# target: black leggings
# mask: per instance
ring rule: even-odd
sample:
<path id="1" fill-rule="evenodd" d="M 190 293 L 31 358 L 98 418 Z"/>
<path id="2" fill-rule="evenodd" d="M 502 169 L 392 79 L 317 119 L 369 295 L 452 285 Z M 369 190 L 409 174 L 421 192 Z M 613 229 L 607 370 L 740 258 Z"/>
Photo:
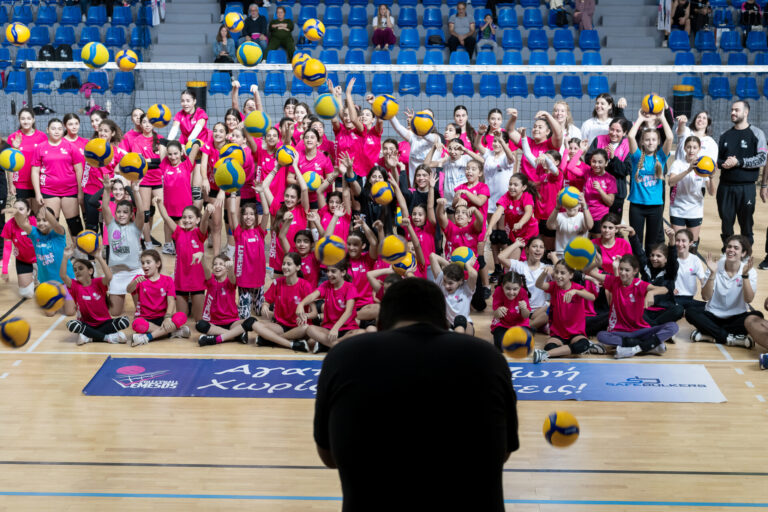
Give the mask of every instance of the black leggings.
<path id="1" fill-rule="evenodd" d="M 703 334 L 714 338 L 716 343 L 723 344 L 727 343 L 728 334 L 743 335 L 747 334 L 745 323 L 746 318 L 751 315 L 757 315 L 762 318 L 762 313 L 755 311 L 751 311 L 728 317 L 722 318 L 716 316 L 708 311 L 703 307 L 697 307 L 693 306 L 685 309 L 685 317 L 687 321 Z"/>
<path id="2" fill-rule="evenodd" d="M 85 209 L 84 213 L 85 223 L 85 228 L 99 233 L 99 225 L 100 205 L 101 195 L 93 194 L 84 194 L 84 203 Z"/>
<path id="3" fill-rule="evenodd" d="M 634 229 L 641 245 L 645 240 L 644 247 L 646 254 L 651 254 L 650 247 L 657 243 L 662 242 L 663 238 L 659 239 L 659 234 L 663 232 L 663 205 L 645 205 L 630 203 L 629 214 L 629 224 Z"/>
<path id="4" fill-rule="evenodd" d="M 83 334 L 89 338 L 96 342 L 103 342 L 106 335 L 115 333 L 127 328 L 130 324 L 128 317 L 124 316 L 112 319 L 96 326 L 86 324 L 80 320 L 72 320 L 67 323 L 67 329 L 71 332 L 78 334 Z"/>
<path id="5" fill-rule="evenodd" d="M 656 326 L 671 322 L 676 322 L 682 318 L 684 314 L 684 308 L 682 305 L 674 304 L 672 305 L 667 305 L 664 309 L 654 310 L 647 309 L 644 311 L 643 318 L 652 326 Z"/>

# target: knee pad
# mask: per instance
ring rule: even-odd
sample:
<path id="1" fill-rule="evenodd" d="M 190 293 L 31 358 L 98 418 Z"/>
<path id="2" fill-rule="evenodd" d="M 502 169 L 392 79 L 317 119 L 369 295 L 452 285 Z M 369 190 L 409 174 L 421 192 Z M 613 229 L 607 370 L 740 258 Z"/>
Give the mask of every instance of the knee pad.
<path id="1" fill-rule="evenodd" d="M 509 244 L 509 238 L 507 234 L 504 230 L 493 230 L 490 237 L 490 241 L 492 245 L 505 245 Z"/>
<path id="2" fill-rule="evenodd" d="M 80 216 L 75 216 L 77 217 L 67 218 L 66 222 L 71 235 L 74 237 L 78 235 L 83 229 L 83 225 Z"/>
<path id="3" fill-rule="evenodd" d="M 145 210 L 144 213 L 144 221 L 145 223 L 149 223 L 151 221 L 152 215 L 150 210 Z"/>
<path id="4" fill-rule="evenodd" d="M 132 324 L 132 328 L 136 333 L 141 334 L 147 333 L 149 329 L 149 325 L 148 321 L 142 318 L 136 318 Z"/>
<path id="5" fill-rule="evenodd" d="M 186 314 L 182 312 L 176 312 L 171 318 L 172 321 L 177 328 L 179 328 L 187 322 L 188 318 Z"/>
<path id="6" fill-rule="evenodd" d="M 195 186 L 191 187 L 192 196 L 193 200 L 201 200 L 203 199 L 202 188 L 198 186 Z"/>
<path id="7" fill-rule="evenodd" d="M 483 268 L 486 266 L 486 263 L 484 255 L 481 255 L 477 257 L 477 261 L 481 270 Z"/>
<path id="8" fill-rule="evenodd" d="M 74 320 L 69 320 L 66 325 L 67 330 L 72 333 L 79 334 L 83 332 L 83 327 L 82 323 L 78 320 L 72 319 Z"/>
<path id="9" fill-rule="evenodd" d="M 201 320 L 197 322 L 195 326 L 197 331 L 203 334 L 207 334 L 210 329 L 211 325 L 208 321 Z"/>
<path id="10" fill-rule="evenodd" d="M 34 290 L 35 286 L 34 283 L 30 283 L 28 286 L 19 288 L 19 292 L 22 298 L 26 298 L 29 299 L 33 297 L 34 297 Z"/>
<path id="11" fill-rule="evenodd" d="M 551 342 L 549 343 L 548 343 L 544 346 L 544 350 L 547 351 L 552 350 L 560 346 L 557 343 Z"/>
<path id="12" fill-rule="evenodd" d="M 465 318 L 463 315 L 459 315 L 455 317 L 453 325 L 454 329 L 458 327 L 462 327 L 466 330 L 468 323 L 466 317 Z"/>
<path id="13" fill-rule="evenodd" d="M 586 338 L 582 338 L 570 344 L 571 354 L 580 354 L 584 353 L 588 351 L 590 344 Z"/>
<path id="14" fill-rule="evenodd" d="M 257 321 L 254 317 L 250 317 L 246 319 L 241 324 L 244 330 L 244 331 L 248 332 L 252 331 L 254 323 Z"/>

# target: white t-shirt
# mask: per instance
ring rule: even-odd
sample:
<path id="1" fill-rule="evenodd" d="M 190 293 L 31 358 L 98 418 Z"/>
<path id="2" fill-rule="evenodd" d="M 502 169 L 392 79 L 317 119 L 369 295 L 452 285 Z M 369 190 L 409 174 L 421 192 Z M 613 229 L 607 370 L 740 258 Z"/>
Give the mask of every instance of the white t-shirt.
<path id="1" fill-rule="evenodd" d="M 416 167 L 424 163 L 427 155 L 436 142 L 440 140 L 438 135 L 434 133 L 427 134 L 425 137 L 421 137 L 411 132 L 410 137 L 408 141 L 410 145 L 409 164 L 409 183 L 413 183 Z"/>
<path id="2" fill-rule="evenodd" d="M 456 316 L 460 315 L 465 317 L 468 323 L 472 323 L 470 316 L 470 304 L 474 291 L 470 288 L 467 280 L 456 290 L 452 293 L 448 294 L 443 285 L 444 276 L 441 271 L 435 281 L 442 291 L 445 297 L 446 305 L 446 316 L 448 321 L 452 326 Z"/>
<path id="3" fill-rule="evenodd" d="M 704 194 L 709 178 L 703 178 L 699 176 L 694 172 L 691 172 L 682 179 L 671 191 L 670 216 L 688 219 L 694 219 L 703 218 L 703 206 Z M 684 160 L 675 160 L 671 166 L 669 171 L 670 175 L 683 174 L 691 165 Z"/>
<path id="4" fill-rule="evenodd" d="M 379 19 L 378 15 L 374 17 L 372 21 L 372 25 L 374 29 L 385 28 L 386 28 L 386 22 L 381 28 L 379 25 Z M 389 22 L 392 24 L 393 28 L 395 26 L 394 19 L 390 14 L 389 18 Z M 385 21 L 387 20 L 383 20 L 381 21 Z"/>
<path id="5" fill-rule="evenodd" d="M 488 202 L 488 214 L 490 215 L 494 213 L 496 209 L 496 203 L 509 190 L 509 180 L 514 173 L 514 161 L 509 163 L 506 153 L 502 152 L 498 158 L 491 150 L 487 150 L 483 156 L 485 162 L 483 171 L 486 185 L 489 187 L 490 195 Z"/>
<path id="6" fill-rule="evenodd" d="M 578 212 L 574 217 L 569 217 L 565 211 L 557 214 L 556 241 L 556 254 L 561 258 L 566 245 L 577 236 L 584 236 L 587 232 L 584 228 L 584 212 Z"/>
<path id="7" fill-rule="evenodd" d="M 537 280 L 541 273 L 545 271 L 548 266 L 541 263 L 537 269 L 533 270 L 526 262 L 522 262 L 518 260 L 512 260 L 512 264 L 510 270 L 515 272 L 524 276 L 526 281 L 526 285 L 529 293 L 529 301 L 531 308 L 536 309 L 542 307 L 546 307 L 549 301 L 549 294 L 540 289 L 535 286 Z"/>
<path id="8" fill-rule="evenodd" d="M 568 141 L 573 138 L 582 139 L 582 133 L 580 129 L 576 126 L 570 123 L 564 131 L 563 136 L 563 140 L 560 152 L 564 154 L 567 149 L 568 145 Z"/>
<path id="9" fill-rule="evenodd" d="M 695 296 L 698 288 L 697 278 L 703 288 L 711 272 L 697 255 L 690 254 L 686 259 L 678 258 L 678 269 L 675 287 L 679 296 Z"/>
<path id="10" fill-rule="evenodd" d="M 611 119 L 610 117 L 604 121 L 600 121 L 595 117 L 588 119 L 582 124 L 581 129 L 582 140 L 587 140 L 589 145 L 591 145 L 593 140 L 598 136 L 608 134 Z"/>
<path id="11" fill-rule="evenodd" d="M 709 156 L 716 164 L 719 153 L 718 144 L 711 136 L 705 136 L 699 140 L 701 140 L 701 147 L 699 152 L 699 156 Z M 678 160 L 685 161 L 685 150 L 684 146 L 687 138 L 692 135 L 692 131 L 686 125 L 683 135 L 679 136 L 678 145 L 675 157 Z"/>
<path id="12" fill-rule="evenodd" d="M 450 207 L 454 198 L 454 193 L 456 187 L 467 182 L 466 173 L 466 167 L 471 158 L 469 155 L 464 154 L 455 160 L 451 160 L 449 155 L 437 161 L 442 165 L 444 175 L 443 190 L 443 196 Z"/>
<path id="13" fill-rule="evenodd" d="M 748 304 L 744 301 L 743 294 L 742 274 L 745 263 L 740 264 L 739 271 L 735 273 L 733 277 L 729 277 L 724 268 L 726 259 L 723 256 L 718 263 L 715 278 L 714 289 L 712 297 L 705 307 L 707 311 L 720 318 L 725 318 L 741 314 L 749 311 Z M 749 281 L 753 290 L 757 290 L 757 273 L 754 268 L 749 271 L 748 275 Z"/>

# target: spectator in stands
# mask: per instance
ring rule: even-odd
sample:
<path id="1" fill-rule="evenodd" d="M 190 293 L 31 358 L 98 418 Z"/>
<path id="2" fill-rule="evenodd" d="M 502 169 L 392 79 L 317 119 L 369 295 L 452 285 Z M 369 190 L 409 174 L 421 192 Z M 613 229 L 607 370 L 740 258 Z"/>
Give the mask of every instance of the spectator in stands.
<path id="1" fill-rule="evenodd" d="M 387 5 L 381 4 L 379 6 L 377 15 L 373 18 L 372 23 L 374 31 L 372 38 L 372 42 L 375 46 L 376 51 L 382 48 L 387 49 L 396 43 L 396 38 L 393 30 L 394 24 L 394 20 Z"/>
<path id="2" fill-rule="evenodd" d="M 711 7 L 709 5 L 709 0 L 691 0 L 690 13 L 690 33 L 692 41 L 695 39 L 696 32 L 710 25 L 710 17 L 712 13 Z"/>
<path id="3" fill-rule="evenodd" d="M 478 31 L 478 39 L 477 46 L 479 50 L 485 47 L 489 47 L 491 50 L 495 50 L 497 46 L 496 39 L 496 33 L 498 29 L 497 25 L 493 23 L 493 19 L 491 14 L 487 13 L 484 18 L 483 24 Z"/>
<path id="4" fill-rule="evenodd" d="M 690 13 L 691 3 L 687 0 L 673 0 L 672 8 L 671 29 L 674 30 L 683 30 L 690 33 Z"/>
<path id="5" fill-rule="evenodd" d="M 82 21 L 86 22 L 87 12 L 90 6 L 97 6 L 103 4 L 105 4 L 109 23 L 111 21 L 113 10 L 113 5 L 115 2 L 115 0 L 81 0 L 79 1 L 82 13 Z M 118 0 L 119 5 L 130 5 L 130 2 L 122 0 Z M 66 2 L 67 5 L 73 5 L 78 2 Z"/>
<path id="6" fill-rule="evenodd" d="M 574 24 L 577 24 L 579 30 L 592 30 L 594 26 L 592 22 L 595 10 L 595 0 L 575 0 L 574 19 Z"/>
<path id="7" fill-rule="evenodd" d="M 260 16 L 259 7 L 256 3 L 250 3 L 248 11 L 249 16 L 245 18 L 243 33 L 238 41 L 238 46 L 246 41 L 255 41 L 264 51 L 267 47 L 268 41 L 267 36 L 268 30 L 268 26 L 266 17 Z"/>
<path id="8" fill-rule="evenodd" d="M 475 34 L 476 31 L 473 19 L 467 12 L 466 3 L 462 1 L 457 4 L 457 13 L 450 16 L 448 25 L 449 31 L 449 36 L 447 44 L 451 53 L 455 52 L 459 46 L 463 46 L 471 58 L 473 54 L 476 43 Z"/>
<path id="9" fill-rule="evenodd" d="M 293 20 L 285 18 L 285 8 L 279 5 L 276 10 L 275 17 L 269 24 L 269 43 L 267 47 L 267 52 L 283 47 L 286 51 L 288 60 L 292 59 L 295 48 L 295 42 L 292 33 L 294 26 Z"/>
<path id="10" fill-rule="evenodd" d="M 743 40 L 742 42 L 745 46 L 747 34 L 752 30 L 753 26 L 761 26 L 762 14 L 760 7 L 755 0 L 747 0 L 741 5 L 740 22 L 744 30 L 743 33 Z"/>
<path id="11" fill-rule="evenodd" d="M 657 19 L 657 29 L 664 32 L 664 39 L 662 43 L 663 48 L 668 46 L 668 39 L 671 27 L 672 0 L 659 0 Z"/>
<path id="12" fill-rule="evenodd" d="M 233 63 L 236 50 L 234 40 L 230 37 L 229 30 L 223 23 L 220 27 L 213 45 L 213 49 L 215 58 L 214 62 L 226 62 Z"/>

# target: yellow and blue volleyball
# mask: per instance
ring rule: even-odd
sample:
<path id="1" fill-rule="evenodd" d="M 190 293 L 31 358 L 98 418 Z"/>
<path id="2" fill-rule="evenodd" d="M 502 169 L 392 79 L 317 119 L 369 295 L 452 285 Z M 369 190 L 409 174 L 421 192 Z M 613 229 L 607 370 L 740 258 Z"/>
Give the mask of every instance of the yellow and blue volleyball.
<path id="1" fill-rule="evenodd" d="M 345 258 L 347 249 L 346 244 L 342 238 L 334 235 L 329 235 L 319 239 L 315 245 L 315 253 L 316 259 L 324 265 L 328 266 L 335 265 Z"/>
<path id="2" fill-rule="evenodd" d="M 198 151 L 195 157 L 195 161 L 199 161 L 203 155 L 201 150 L 203 146 L 203 142 L 199 139 L 189 139 L 184 146 L 184 151 L 188 159 L 191 155 L 195 145 L 199 146 L 198 147 Z"/>
<path id="3" fill-rule="evenodd" d="M 566 411 L 556 411 L 549 414 L 544 421 L 542 431 L 547 442 L 556 447 L 568 447 L 578 439 L 580 431 L 577 419 L 570 413 Z"/>
<path id="4" fill-rule="evenodd" d="M 129 49 L 125 49 L 117 52 L 115 56 L 115 62 L 118 67 L 121 71 L 131 71 L 137 66 L 139 59 L 137 54 L 133 51 Z"/>
<path id="5" fill-rule="evenodd" d="M 243 14 L 236 12 L 229 12 L 225 17 L 224 22 L 228 29 L 232 32 L 241 32 L 244 27 L 245 17 Z"/>
<path id="6" fill-rule="evenodd" d="M 219 151 L 219 155 L 220 159 L 231 158 L 235 160 L 239 165 L 244 165 L 245 159 L 245 152 L 243 148 L 239 145 L 234 143 L 226 143 Z"/>
<path id="7" fill-rule="evenodd" d="M 239 62 L 246 67 L 253 67 L 260 63 L 263 57 L 263 52 L 261 48 L 257 43 L 251 41 L 247 41 L 242 43 L 237 50 L 237 57 Z"/>
<path id="8" fill-rule="evenodd" d="M 325 65 L 319 59 L 310 58 L 299 66 L 300 72 L 300 79 L 307 85 L 311 87 L 318 87 L 326 83 L 327 77 L 327 73 Z"/>
<path id="9" fill-rule="evenodd" d="M 219 160 L 214 167 L 214 179 L 215 183 L 219 189 L 223 190 L 227 193 L 233 193 L 238 191 L 243 185 L 245 181 L 245 173 L 241 164 L 231 158 L 225 158 Z"/>
<path id="10" fill-rule="evenodd" d="M 563 252 L 563 256 L 566 264 L 574 270 L 582 270 L 589 266 L 594 260 L 596 252 L 595 246 L 588 238 L 579 236 L 570 241 L 566 246 Z"/>
<path id="11" fill-rule="evenodd" d="M 147 118 L 152 125 L 158 128 L 166 127 L 172 118 L 172 113 L 168 106 L 164 104 L 152 104 L 147 110 L 146 114 Z"/>
<path id="12" fill-rule="evenodd" d="M 92 230 L 82 230 L 77 236 L 75 240 L 76 246 L 82 251 L 87 254 L 91 254 L 98 250 L 101 244 L 101 239 L 99 234 Z"/>
<path id="13" fill-rule="evenodd" d="M 280 166 L 291 166 L 298 156 L 298 152 L 293 146 L 289 145 L 282 145 L 277 149 L 276 154 L 276 158 Z"/>
<path id="14" fill-rule="evenodd" d="M 434 119 L 432 115 L 429 111 L 419 111 L 414 116 L 411 121 L 414 132 L 419 136 L 425 136 L 433 130 L 434 126 Z"/>
<path id="15" fill-rule="evenodd" d="M 390 264 L 396 264 L 405 258 L 408 253 L 407 244 L 406 240 L 398 235 L 389 235 L 380 242 L 379 249 L 379 255 L 384 261 Z"/>
<path id="16" fill-rule="evenodd" d="M 558 201 L 564 208 L 568 209 L 576 207 L 579 203 L 580 197 L 580 192 L 577 188 L 572 186 L 569 186 L 564 188 L 559 192 L 558 197 Z"/>
<path id="17" fill-rule="evenodd" d="M 641 103 L 641 110 L 646 113 L 653 114 L 659 114 L 663 111 L 665 106 L 665 102 L 663 98 L 659 96 L 653 94 L 649 94 L 644 96 Z"/>
<path id="18" fill-rule="evenodd" d="M 122 157 L 119 163 L 119 172 L 124 178 L 131 182 L 137 181 L 142 179 L 147 171 L 148 165 L 143 155 L 133 152 L 129 152 Z"/>
<path id="19" fill-rule="evenodd" d="M 291 63 L 294 75 L 299 79 L 302 79 L 302 72 L 303 74 L 302 65 L 312 58 L 311 53 L 301 52 L 296 52 L 292 58 Z"/>
<path id="20" fill-rule="evenodd" d="M 13 317 L 11 318 L 0 322 L 0 338 L 5 345 L 14 348 L 18 348 L 24 345 L 29 341 L 31 333 L 31 328 L 29 323 L 25 320 L 19 317 Z"/>
<path id="21" fill-rule="evenodd" d="M 370 190 L 372 198 L 377 204 L 382 205 L 386 205 L 392 202 L 394 197 L 394 193 L 388 182 L 384 181 L 380 181 L 372 185 Z"/>
<path id="22" fill-rule="evenodd" d="M 93 167 L 104 167 L 110 164 L 114 157 L 114 151 L 110 143 L 104 139 L 100 138 L 96 138 L 89 141 L 84 148 L 84 155 L 87 162 L 89 164 Z"/>
<path id="23" fill-rule="evenodd" d="M 456 263 L 463 267 L 475 256 L 473 250 L 465 246 L 462 246 L 457 248 L 452 252 L 451 257 L 451 263 Z"/>
<path id="24" fill-rule="evenodd" d="M 25 25 L 19 22 L 15 22 L 9 24 L 6 28 L 6 41 L 16 46 L 22 46 L 30 39 L 30 29 Z"/>
<path id="25" fill-rule="evenodd" d="M 64 304 L 66 294 L 62 283 L 54 281 L 48 281 L 39 284 L 35 290 L 35 299 L 39 307 L 46 311 L 54 312 L 59 310 Z"/>
<path id="26" fill-rule="evenodd" d="M 323 23 L 319 20 L 314 18 L 310 18 L 303 24 L 302 29 L 304 35 L 307 40 L 313 41 L 317 41 L 321 40 L 324 36 L 325 31 L 325 27 Z"/>
<path id="27" fill-rule="evenodd" d="M 251 111 L 246 117 L 244 121 L 244 126 L 246 130 L 251 136 L 256 138 L 265 136 L 271 125 L 271 121 L 268 115 L 262 111 Z"/>
<path id="28" fill-rule="evenodd" d="M 520 359 L 525 358 L 531 353 L 534 344 L 533 336 L 531 332 L 523 327 L 517 326 L 508 329 L 502 339 L 502 347 L 505 353 L 510 357 Z"/>
<path id="29" fill-rule="evenodd" d="M 9 172 L 18 172 L 25 166 L 25 158 L 22 152 L 14 148 L 7 148 L 0 153 L 0 168 Z"/>
<path id="30" fill-rule="evenodd" d="M 401 226 L 402 224 L 403 215 L 402 214 L 402 210 L 400 206 L 399 205 L 396 209 L 395 214 L 395 222 L 397 226 Z"/>
<path id="31" fill-rule="evenodd" d="M 323 179 L 319 174 L 313 171 L 306 171 L 302 176 L 307 185 L 308 189 L 312 191 L 317 190 L 321 186 Z"/>
<path id="32" fill-rule="evenodd" d="M 716 165 L 712 158 L 708 156 L 701 156 L 697 161 L 694 167 L 694 171 L 698 176 L 703 177 L 710 177 L 714 173 L 716 169 Z M 2 160 L 2 155 L 0 152 L 0 160 Z"/>
<path id="33" fill-rule="evenodd" d="M 395 97 L 389 94 L 385 94 L 376 97 L 373 102 L 371 108 L 375 116 L 384 120 L 390 120 L 399 112 L 399 105 Z"/>
<path id="34" fill-rule="evenodd" d="M 330 93 L 324 93 L 317 97 L 314 106 L 314 110 L 319 117 L 325 119 L 332 119 L 337 116 L 340 109 L 339 103 L 334 95 Z"/>
<path id="35" fill-rule="evenodd" d="M 392 269 L 400 276 L 405 276 L 406 273 L 414 271 L 416 268 L 416 258 L 409 251 L 402 260 L 396 263 L 391 265 Z"/>
<path id="36" fill-rule="evenodd" d="M 82 60 L 86 66 L 92 69 L 96 69 L 101 68 L 109 62 L 109 53 L 107 49 L 103 44 L 96 42 L 89 42 L 81 49 L 81 56 Z"/>

